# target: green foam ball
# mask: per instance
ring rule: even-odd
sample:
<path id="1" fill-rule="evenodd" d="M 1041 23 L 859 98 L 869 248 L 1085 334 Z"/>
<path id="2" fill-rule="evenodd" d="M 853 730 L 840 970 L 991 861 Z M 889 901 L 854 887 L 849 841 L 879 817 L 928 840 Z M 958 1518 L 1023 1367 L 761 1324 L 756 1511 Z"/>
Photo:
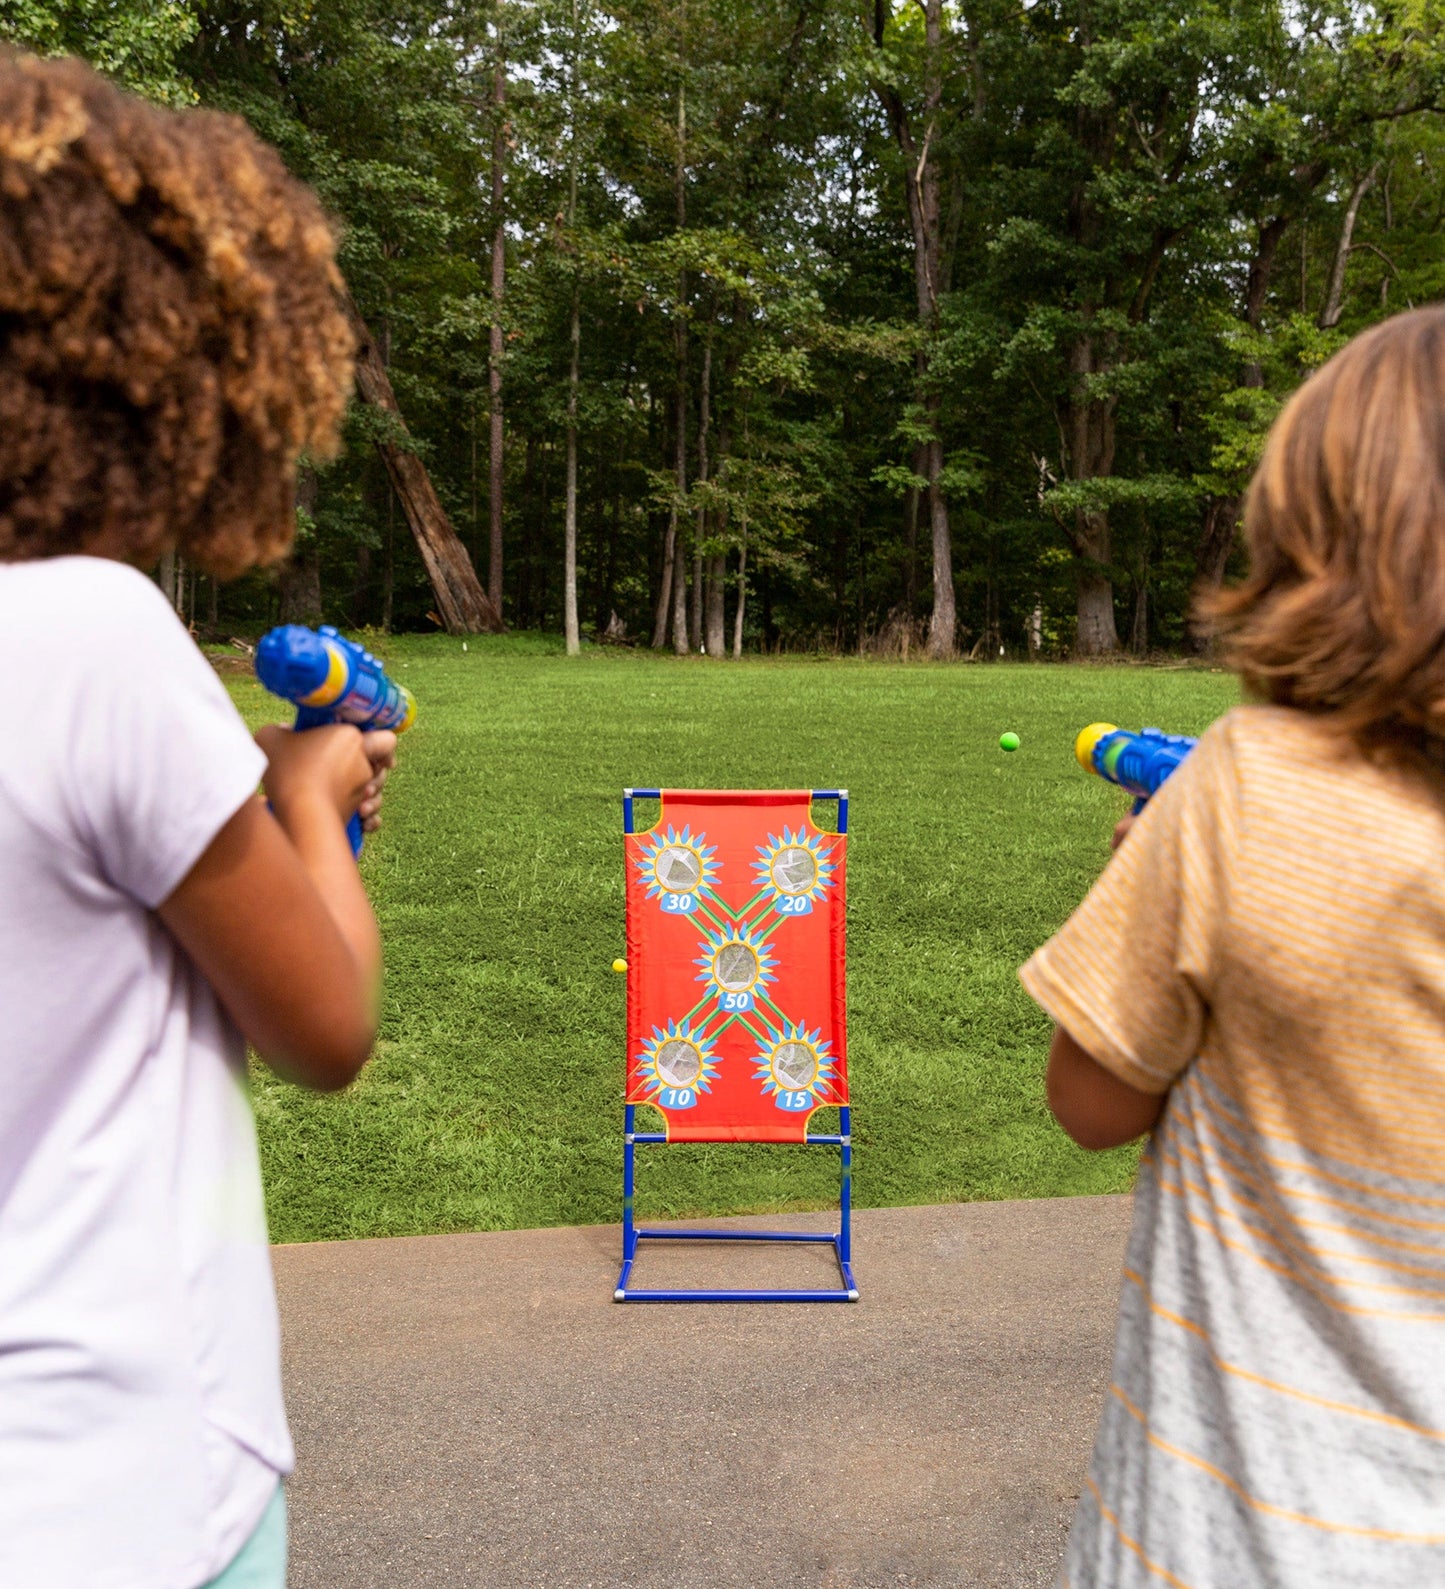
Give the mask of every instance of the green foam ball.
<path id="1" fill-rule="evenodd" d="M 1019 748 L 1021 742 L 1017 733 L 1009 731 L 1002 734 L 999 741 L 1000 748 L 1009 753 Z"/>

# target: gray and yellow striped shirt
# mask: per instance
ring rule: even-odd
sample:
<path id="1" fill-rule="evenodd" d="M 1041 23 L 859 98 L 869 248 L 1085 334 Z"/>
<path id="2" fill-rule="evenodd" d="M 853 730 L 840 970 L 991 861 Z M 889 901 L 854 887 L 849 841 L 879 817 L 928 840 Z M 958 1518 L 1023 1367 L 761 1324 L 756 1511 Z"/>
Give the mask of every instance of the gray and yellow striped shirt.
<path id="1" fill-rule="evenodd" d="M 1148 808 L 1079 911 L 1020 973 L 1029 992 L 1090 1054 L 1132 1086 L 1171 1095 L 1141 1166 L 1122 1294 L 1113 1379 L 1059 1582 L 1071 1589 L 1248 1589 L 1417 1589 L 1445 1582 L 1445 789 L 1424 773 L 1373 764 L 1302 713 L 1247 706 L 1218 722 Z"/>

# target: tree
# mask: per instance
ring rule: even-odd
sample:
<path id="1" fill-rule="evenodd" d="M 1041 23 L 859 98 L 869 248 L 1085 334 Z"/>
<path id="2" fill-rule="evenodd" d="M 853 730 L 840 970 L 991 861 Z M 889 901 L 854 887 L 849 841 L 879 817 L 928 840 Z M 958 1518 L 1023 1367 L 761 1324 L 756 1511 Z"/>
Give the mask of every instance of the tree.
<path id="1" fill-rule="evenodd" d="M 922 68 L 917 72 L 921 94 L 917 110 L 911 110 L 900 87 L 896 51 L 890 51 L 891 0 L 874 0 L 871 43 L 876 58 L 871 69 L 874 89 L 887 114 L 892 133 L 903 159 L 903 178 L 912 243 L 919 342 L 915 356 L 916 399 L 926 417 L 917 445 L 932 541 L 933 609 L 929 632 L 929 652 L 937 659 L 955 655 L 957 625 L 950 521 L 943 486 L 942 394 L 931 372 L 932 348 L 939 328 L 940 302 L 948 284 L 938 154 L 934 145 L 943 141 L 941 123 L 944 113 L 943 0 L 923 0 Z"/>

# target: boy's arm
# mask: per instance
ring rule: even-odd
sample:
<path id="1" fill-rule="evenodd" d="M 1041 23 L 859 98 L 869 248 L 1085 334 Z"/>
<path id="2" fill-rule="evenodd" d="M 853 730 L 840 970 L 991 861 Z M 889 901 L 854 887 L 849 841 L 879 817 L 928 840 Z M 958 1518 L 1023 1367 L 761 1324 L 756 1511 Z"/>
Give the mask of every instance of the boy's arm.
<path id="1" fill-rule="evenodd" d="M 1162 1112 L 1167 1094 L 1153 1094 L 1131 1087 L 1098 1062 L 1060 1025 L 1052 1038 L 1046 1081 L 1046 1094 L 1051 1111 L 1062 1128 L 1080 1147 L 1100 1151 L 1127 1143 L 1152 1130 Z M 1111 849 L 1117 851 L 1136 821 L 1132 812 L 1118 822 L 1111 837 Z"/>
<path id="2" fill-rule="evenodd" d="M 381 962 L 379 933 L 346 837 L 344 823 L 355 808 L 374 819 L 381 780 L 391 760 L 395 737 L 341 726 L 294 735 L 283 729 L 264 729 L 258 737 L 270 760 L 265 780 L 275 815 L 259 800 L 250 800 L 226 823 L 182 882 L 157 909 L 165 925 L 207 979 L 249 1042 L 278 1073 L 305 1085 L 329 1091 L 347 1085 L 365 1064 L 375 1036 Z"/>
<path id="3" fill-rule="evenodd" d="M 1131 1087 L 1091 1057 L 1063 1027 L 1057 1027 L 1052 1039 L 1045 1088 L 1050 1109 L 1065 1132 L 1081 1147 L 1093 1150 L 1111 1148 L 1133 1140 L 1155 1127 L 1168 1095 L 1148 1093 Z"/>

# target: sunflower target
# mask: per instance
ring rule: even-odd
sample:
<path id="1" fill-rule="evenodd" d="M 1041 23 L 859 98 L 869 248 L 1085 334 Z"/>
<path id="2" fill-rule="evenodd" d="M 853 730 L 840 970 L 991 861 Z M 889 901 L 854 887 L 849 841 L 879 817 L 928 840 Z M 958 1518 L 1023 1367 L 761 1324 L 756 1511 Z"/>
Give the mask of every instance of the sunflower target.
<path id="1" fill-rule="evenodd" d="M 834 880 L 834 866 L 826 837 L 816 832 L 793 831 L 784 826 L 781 836 L 770 834 L 766 844 L 758 846 L 754 873 L 774 911 L 781 915 L 810 915 L 816 901 L 824 899 Z"/>
<path id="2" fill-rule="evenodd" d="M 708 845 L 702 832 L 695 834 L 690 826 L 684 826 L 680 831 L 669 825 L 664 832 L 651 834 L 633 863 L 642 878 L 648 897 L 656 900 L 663 913 L 689 915 L 696 912 L 717 874 L 716 847 Z"/>

